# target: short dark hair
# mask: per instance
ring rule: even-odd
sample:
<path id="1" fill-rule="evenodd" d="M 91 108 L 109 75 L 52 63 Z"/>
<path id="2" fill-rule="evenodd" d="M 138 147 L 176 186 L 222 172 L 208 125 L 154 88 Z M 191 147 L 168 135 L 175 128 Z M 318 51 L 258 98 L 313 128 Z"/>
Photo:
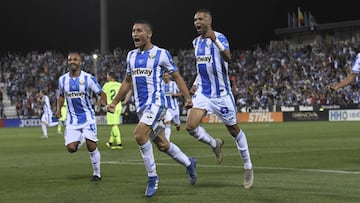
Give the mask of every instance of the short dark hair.
<path id="1" fill-rule="evenodd" d="M 136 24 L 142 24 L 147 25 L 150 31 L 152 31 L 152 26 L 149 20 L 143 19 L 139 19 L 141 20 L 137 20 L 133 23 Z"/>
<path id="2" fill-rule="evenodd" d="M 201 9 L 198 9 L 196 13 L 200 13 L 198 12 L 202 13 L 206 13 L 211 17 L 212 16 L 210 11 L 208 9 L 204 8 L 199 8 Z"/>
<path id="3" fill-rule="evenodd" d="M 41 93 L 45 95 L 47 95 L 47 91 L 45 89 L 41 89 L 43 90 L 40 90 L 40 94 Z"/>
<path id="4" fill-rule="evenodd" d="M 115 79 L 116 77 L 116 76 L 115 72 L 109 72 L 108 74 L 111 78 Z"/>

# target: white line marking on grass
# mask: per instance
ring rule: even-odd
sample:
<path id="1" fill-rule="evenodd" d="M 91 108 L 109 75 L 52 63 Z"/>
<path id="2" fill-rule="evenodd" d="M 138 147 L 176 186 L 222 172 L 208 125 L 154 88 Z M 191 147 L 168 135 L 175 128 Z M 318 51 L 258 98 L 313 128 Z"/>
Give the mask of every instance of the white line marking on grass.
<path id="1" fill-rule="evenodd" d="M 292 168 L 288 168 L 270 167 L 254 167 L 256 170 L 256 168 L 261 169 L 278 170 L 285 170 L 298 171 L 311 172 L 328 173 L 348 174 L 351 174 L 360 175 L 360 171 L 350 171 L 334 170 L 316 169 L 306 169 Z"/>
<path id="2" fill-rule="evenodd" d="M 296 171 L 309 172 L 328 173 L 347 174 L 349 174 L 360 175 L 360 171 L 350 171 L 334 170 L 314 169 L 308 169 L 292 168 L 272 167 L 254 167 L 254 169 L 258 169 L 275 170 L 283 170 Z M 105 164 L 109 164 L 128 165 L 142 165 L 144 164 L 141 159 L 141 163 L 139 160 L 134 160 L 132 161 L 105 161 L 100 163 Z M 244 167 L 240 166 L 218 165 L 207 165 L 197 164 L 197 166 L 211 168 L 237 168 L 241 169 Z M 156 165 L 169 166 L 180 166 L 182 165 L 176 164 L 160 163 L 156 163 Z"/>

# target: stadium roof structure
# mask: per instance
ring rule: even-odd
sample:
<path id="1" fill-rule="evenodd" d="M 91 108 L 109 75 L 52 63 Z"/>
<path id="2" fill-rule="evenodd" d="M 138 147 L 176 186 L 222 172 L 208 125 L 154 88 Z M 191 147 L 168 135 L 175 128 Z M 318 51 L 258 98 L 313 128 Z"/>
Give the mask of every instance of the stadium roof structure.
<path id="1" fill-rule="evenodd" d="M 353 20 L 351 21 L 347 21 L 330 23 L 322 24 L 316 24 L 309 26 L 304 26 L 292 28 L 278 28 L 274 30 L 275 34 L 279 40 L 290 42 L 297 43 L 319 40 L 328 40 L 345 41 L 349 41 L 356 42 L 360 41 L 360 20 Z"/>

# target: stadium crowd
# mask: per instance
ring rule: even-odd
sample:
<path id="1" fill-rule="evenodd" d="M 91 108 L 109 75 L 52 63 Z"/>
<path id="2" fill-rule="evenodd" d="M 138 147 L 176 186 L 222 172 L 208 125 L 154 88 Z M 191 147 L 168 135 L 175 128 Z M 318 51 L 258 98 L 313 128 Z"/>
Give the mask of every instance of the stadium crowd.
<path id="1" fill-rule="evenodd" d="M 265 49 L 259 47 L 249 50 L 233 49 L 229 73 L 235 98 L 240 112 L 245 108 L 268 109 L 272 106 L 315 105 L 340 105 L 357 104 L 360 100 L 359 86 L 355 84 L 342 89 L 336 92 L 332 92 L 327 88 L 329 84 L 341 80 L 350 73 L 353 60 L 359 49 L 360 44 L 348 42 L 326 42 L 322 41 L 312 45 L 304 45 L 292 47 L 285 43 L 280 42 Z M 30 117 L 39 115 L 41 108 L 35 101 L 40 90 L 47 90 L 54 112 L 56 111 L 57 84 L 58 77 L 67 71 L 66 62 L 66 54 L 51 50 L 46 52 L 32 51 L 25 55 L 10 53 L 0 59 L 0 82 L 4 87 L 4 92 L 16 107 L 18 117 Z M 95 75 L 102 86 L 106 81 L 106 74 L 111 71 L 115 72 L 118 80 L 121 81 L 125 78 L 126 54 L 128 50 L 118 48 L 110 52 L 102 55 L 97 49 L 92 53 L 81 53 L 84 62 L 83 69 Z M 191 49 L 171 51 L 185 81 L 190 89 L 196 73 L 194 70 L 195 58 Z M 0 91 L 0 116 L 4 118 L 3 111 L 2 95 Z M 95 105 L 97 99 L 94 95 L 93 104 Z M 95 53 L 97 57 L 93 57 Z"/>

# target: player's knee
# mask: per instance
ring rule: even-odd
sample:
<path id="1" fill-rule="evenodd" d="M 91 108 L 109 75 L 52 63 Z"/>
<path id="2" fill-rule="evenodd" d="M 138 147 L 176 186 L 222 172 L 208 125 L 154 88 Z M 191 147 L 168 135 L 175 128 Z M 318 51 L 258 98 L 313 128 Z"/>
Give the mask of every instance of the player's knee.
<path id="1" fill-rule="evenodd" d="M 158 143 L 157 146 L 158 150 L 162 152 L 167 152 L 169 148 L 169 144 L 164 142 L 160 142 L 162 143 Z"/>
<path id="2" fill-rule="evenodd" d="M 75 143 L 71 143 L 66 146 L 66 149 L 69 151 L 67 152 L 74 153 L 78 150 L 78 146 L 77 143 L 73 142 Z"/>
<path id="3" fill-rule="evenodd" d="M 186 128 L 185 129 L 189 132 L 195 130 L 197 126 L 191 123 L 187 123 L 186 126 Z"/>
<path id="4" fill-rule="evenodd" d="M 87 148 L 89 152 L 93 152 L 95 149 L 96 151 L 97 145 L 95 142 L 91 142 L 91 143 L 87 145 Z"/>
<path id="5" fill-rule="evenodd" d="M 75 153 L 77 150 L 77 148 L 75 147 L 67 147 L 68 152 L 73 153 Z"/>
<path id="6" fill-rule="evenodd" d="M 135 140 L 139 143 L 145 143 L 147 141 L 146 136 L 144 136 L 138 133 L 135 133 L 134 136 Z"/>
<path id="7" fill-rule="evenodd" d="M 230 134 L 234 137 L 235 137 L 240 133 L 240 129 L 238 125 L 236 124 L 237 125 L 227 126 L 226 126 Z"/>

